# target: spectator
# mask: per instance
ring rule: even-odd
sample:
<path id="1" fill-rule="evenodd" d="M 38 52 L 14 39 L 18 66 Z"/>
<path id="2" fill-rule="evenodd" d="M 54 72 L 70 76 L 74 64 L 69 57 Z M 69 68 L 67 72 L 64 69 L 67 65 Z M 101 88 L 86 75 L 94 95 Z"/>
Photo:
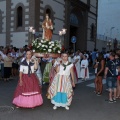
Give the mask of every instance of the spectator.
<path id="1" fill-rule="evenodd" d="M 18 71 L 18 63 L 17 58 L 19 57 L 17 52 L 17 48 L 14 47 L 12 50 L 11 55 L 14 60 L 12 64 L 12 76 L 17 76 L 18 74 L 17 75 Z"/>
<path id="2" fill-rule="evenodd" d="M 110 55 L 109 59 L 110 57 L 110 59 L 107 63 L 105 70 L 105 76 L 108 88 L 109 92 L 109 103 L 117 102 L 116 101 L 116 90 L 117 86 L 116 71 L 116 66 L 115 53 L 111 52 Z M 113 94 L 114 92 L 114 96 Z"/>
<path id="3" fill-rule="evenodd" d="M 96 49 L 93 49 L 95 50 L 91 53 L 93 65 L 95 64 L 96 56 Z"/>
<path id="4" fill-rule="evenodd" d="M 95 92 L 98 96 L 102 94 L 103 84 L 102 83 L 102 79 L 104 75 L 105 62 L 104 57 L 102 53 L 99 53 L 98 57 L 96 62 L 97 72 L 95 80 Z"/>
<path id="5" fill-rule="evenodd" d="M 13 61 L 11 56 L 10 53 L 5 54 L 7 55 L 4 59 L 4 81 L 8 81 L 10 77 L 11 73 L 12 63 Z"/>

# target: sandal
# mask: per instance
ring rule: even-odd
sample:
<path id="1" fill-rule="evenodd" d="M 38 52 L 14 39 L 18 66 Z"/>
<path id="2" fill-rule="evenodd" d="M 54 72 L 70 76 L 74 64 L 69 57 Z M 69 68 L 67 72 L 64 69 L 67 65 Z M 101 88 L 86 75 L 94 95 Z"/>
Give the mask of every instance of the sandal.
<path id="1" fill-rule="evenodd" d="M 116 99 L 120 99 L 120 96 L 117 96 Z"/>

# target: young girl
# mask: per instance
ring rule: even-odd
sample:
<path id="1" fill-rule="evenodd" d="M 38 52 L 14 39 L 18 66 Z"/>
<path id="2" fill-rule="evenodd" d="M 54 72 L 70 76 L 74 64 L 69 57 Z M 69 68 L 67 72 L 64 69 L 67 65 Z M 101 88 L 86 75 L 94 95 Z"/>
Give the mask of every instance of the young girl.
<path id="1" fill-rule="evenodd" d="M 48 91 L 51 97 L 51 103 L 54 104 L 53 110 L 54 108 L 54 110 L 58 108 L 56 107 L 63 107 L 67 110 L 69 110 L 69 106 L 71 105 L 72 99 L 73 91 L 72 87 L 75 87 L 74 79 L 73 68 L 73 64 L 69 63 L 68 60 L 68 55 L 67 53 L 63 53 L 62 56 L 62 63 L 56 66 L 56 72 L 57 72 L 50 87 Z M 72 77 L 72 81 L 71 79 Z"/>
<path id="2" fill-rule="evenodd" d="M 95 93 L 99 96 L 102 94 L 103 86 L 102 80 L 104 75 L 105 62 L 104 57 L 102 53 L 99 53 L 98 58 L 96 62 L 97 70 L 95 81 Z"/>
<path id="3" fill-rule="evenodd" d="M 8 81 L 10 77 L 11 73 L 12 64 L 13 60 L 10 54 L 11 53 L 7 53 L 5 58 L 4 59 L 4 81 Z"/>
<path id="4" fill-rule="evenodd" d="M 20 76 L 19 74 L 20 79 L 19 81 L 14 95 L 13 104 L 17 106 L 15 107 L 31 108 L 35 108 L 33 107 L 39 106 L 43 104 L 43 100 L 41 94 L 41 90 L 39 85 L 39 81 L 36 76 L 34 72 L 36 69 L 37 71 L 38 61 L 37 63 L 36 59 L 32 60 L 32 55 L 31 51 L 27 51 L 26 53 L 26 57 L 22 62 L 20 66 Z"/>

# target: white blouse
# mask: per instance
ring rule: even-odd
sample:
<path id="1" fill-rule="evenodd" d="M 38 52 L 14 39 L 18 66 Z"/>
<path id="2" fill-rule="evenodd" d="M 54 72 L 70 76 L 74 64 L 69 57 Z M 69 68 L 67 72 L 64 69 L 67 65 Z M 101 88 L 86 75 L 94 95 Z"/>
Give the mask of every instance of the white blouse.
<path id="1" fill-rule="evenodd" d="M 22 72 L 24 74 L 28 74 L 28 66 L 20 65 L 20 72 Z M 34 70 L 34 65 L 32 65 L 31 68 L 31 73 L 34 73 L 35 69 Z"/>
<path id="2" fill-rule="evenodd" d="M 71 64 L 67 66 L 66 67 L 65 71 L 63 65 L 60 65 L 59 71 L 58 74 L 61 75 L 65 75 L 69 76 L 70 74 L 70 70 L 72 66 L 73 68 L 73 64 Z M 68 63 L 68 62 L 67 61 L 67 63 Z"/>

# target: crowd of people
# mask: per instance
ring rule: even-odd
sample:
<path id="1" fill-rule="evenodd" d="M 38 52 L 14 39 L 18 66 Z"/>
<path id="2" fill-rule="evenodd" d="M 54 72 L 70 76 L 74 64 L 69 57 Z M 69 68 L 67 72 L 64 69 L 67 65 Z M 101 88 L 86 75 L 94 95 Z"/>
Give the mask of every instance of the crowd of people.
<path id="1" fill-rule="evenodd" d="M 63 107 L 67 110 L 69 110 L 69 106 L 71 105 L 73 94 L 74 96 L 74 89 L 79 79 L 80 80 L 85 81 L 90 77 L 89 74 L 89 66 L 93 67 L 95 70 L 95 91 L 94 91 L 98 96 L 102 95 L 103 89 L 103 85 L 102 81 L 104 77 L 106 80 L 106 86 L 109 91 L 109 103 L 111 103 L 116 102 L 116 98 L 120 98 L 120 60 L 119 58 L 120 54 L 120 50 L 116 50 L 107 52 L 99 52 L 99 51 L 95 49 L 92 51 L 83 51 L 77 50 L 75 53 L 71 50 L 65 50 L 62 54 L 61 52 L 61 57 L 55 58 L 36 58 L 33 53 L 31 49 L 26 44 L 24 47 L 19 49 L 15 47 L 11 46 L 3 48 L 1 45 L 0 50 L 0 59 L 1 75 L 2 79 L 6 82 L 10 80 L 10 77 L 18 76 L 19 73 L 19 80 L 14 94 L 13 103 L 17 108 L 21 107 L 28 108 L 33 108 L 37 106 L 39 106 L 43 104 L 43 99 L 41 94 L 43 84 L 47 83 L 49 84 L 46 95 L 48 99 L 50 99 L 52 104 L 54 105 L 53 109 L 57 109 L 59 107 Z M 41 65 L 39 64 L 43 62 L 47 63 L 46 64 L 42 75 L 41 69 Z"/>

